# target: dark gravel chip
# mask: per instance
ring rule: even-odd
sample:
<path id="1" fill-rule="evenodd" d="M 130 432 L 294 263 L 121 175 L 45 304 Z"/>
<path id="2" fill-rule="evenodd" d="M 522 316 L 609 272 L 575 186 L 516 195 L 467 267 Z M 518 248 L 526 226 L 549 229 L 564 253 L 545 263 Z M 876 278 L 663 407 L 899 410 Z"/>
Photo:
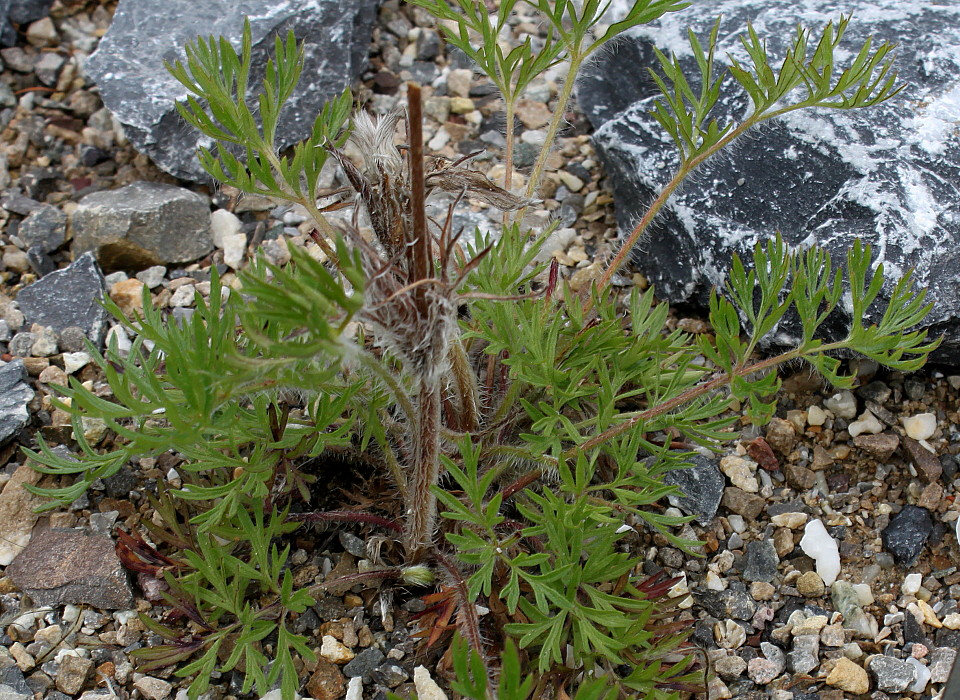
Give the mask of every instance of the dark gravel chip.
<path id="1" fill-rule="evenodd" d="M 929 511 L 918 506 L 906 505 L 900 512 L 893 516 L 889 524 L 882 532 L 883 547 L 892 554 L 896 562 L 904 566 L 912 566 L 919 556 L 923 549 L 925 544 L 933 529 L 933 523 Z"/>

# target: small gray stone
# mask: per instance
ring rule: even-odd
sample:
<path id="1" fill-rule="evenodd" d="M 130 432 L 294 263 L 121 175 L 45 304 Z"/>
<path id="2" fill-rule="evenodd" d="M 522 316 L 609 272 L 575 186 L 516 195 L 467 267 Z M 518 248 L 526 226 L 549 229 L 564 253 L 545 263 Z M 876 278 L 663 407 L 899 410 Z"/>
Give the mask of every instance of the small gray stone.
<path id="1" fill-rule="evenodd" d="M 931 674 L 930 682 L 937 683 L 943 683 L 948 680 L 951 670 L 956 662 L 957 650 L 947 647 L 938 647 L 931 650 L 928 657 L 929 661 L 929 667 Z"/>
<path id="2" fill-rule="evenodd" d="M 394 663 L 387 663 L 378 667 L 374 673 L 374 679 L 389 688 L 394 688 L 408 679 L 409 675 L 402 667 Z"/>
<path id="3" fill-rule="evenodd" d="M 162 283 L 168 269 L 164 266 L 156 265 L 141 271 L 136 274 L 136 278 L 143 283 L 150 289 L 154 289 Z"/>
<path id="4" fill-rule="evenodd" d="M 682 495 L 669 495 L 670 503 L 688 513 L 696 515 L 696 522 L 705 525 L 709 524 L 715 515 L 723 494 L 724 480 L 718 466 L 718 460 L 698 455 L 689 458 L 689 466 L 669 470 L 663 476 L 664 483 L 676 486 L 680 489 Z"/>
<path id="5" fill-rule="evenodd" d="M 12 334 L 8 323 L 5 319 L 0 319 L 0 342 L 6 342 L 12 339 Z"/>
<path id="6" fill-rule="evenodd" d="M 343 673 L 347 678 L 361 677 L 364 683 L 368 683 L 372 681 L 373 673 L 383 662 L 385 658 L 384 654 L 377 648 L 372 647 L 362 651 L 351 661 L 343 667 Z"/>
<path id="7" fill-rule="evenodd" d="M 20 670 L 17 666 L 12 664 L 12 659 L 10 659 L 11 665 L 4 668 L 0 668 L 0 700 L 33 700 L 34 694 Z"/>
<path id="8" fill-rule="evenodd" d="M 876 655 L 869 660 L 868 669 L 874 677 L 878 689 L 885 692 L 891 692 L 902 693 L 914 680 L 914 670 L 911 664 L 889 657 L 881 655 Z"/>
<path id="9" fill-rule="evenodd" d="M 30 357 L 35 339 L 35 334 L 25 331 L 16 334 L 10 341 L 8 349 L 11 355 L 18 357 Z"/>
<path id="10" fill-rule="evenodd" d="M 102 266 L 110 270 L 148 267 L 170 262 L 184 263 L 193 261 L 209 253 L 213 248 L 210 232 L 209 200 L 202 195 L 180 187 L 153 182 L 136 182 L 116 190 L 96 192 L 82 198 L 71 218 L 75 253 L 93 252 Z"/>
<path id="11" fill-rule="evenodd" d="M 70 326 L 79 326 L 94 344 L 99 344 L 105 334 L 109 315 L 98 303 L 104 296 L 106 289 L 102 274 L 92 255 L 84 254 L 78 258 L 68 267 L 54 272 L 19 291 L 17 301 L 27 323 L 35 323 L 52 328 L 59 332 Z"/>
<path id="12" fill-rule="evenodd" d="M 819 664 L 819 636 L 815 635 L 801 635 L 803 636 L 794 637 L 793 642 L 792 651 L 786 655 L 787 659 L 787 664 L 793 674 L 806 674 L 816 669 Z"/>
<path id="13" fill-rule="evenodd" d="M 87 349 L 84 341 L 86 334 L 84 330 L 77 326 L 68 326 L 60 331 L 60 347 L 63 352 L 83 352 Z"/>
<path id="14" fill-rule="evenodd" d="M 59 208 L 46 204 L 42 204 L 27 215 L 18 228 L 17 234 L 24 242 L 27 247 L 38 246 L 43 252 L 49 253 L 54 251 L 64 244 L 66 231 L 66 216 Z"/>
<path id="15" fill-rule="evenodd" d="M 757 605 L 750 595 L 744 591 L 729 589 L 722 591 L 715 591 L 707 590 L 693 593 L 695 600 L 707 610 L 710 614 L 719 619 L 750 620 L 756 612 Z"/>
<path id="16" fill-rule="evenodd" d="M 54 52 L 43 52 L 34 65 L 34 72 L 42 84 L 51 87 L 56 86 L 60 72 L 67 58 Z"/>
<path id="17" fill-rule="evenodd" d="M 30 419 L 30 415 L 27 405 L 34 397 L 34 392 L 26 382 L 27 374 L 22 360 L 18 359 L 0 365 L 0 446 L 4 445 L 12 439 L 26 426 Z"/>
<path id="18" fill-rule="evenodd" d="M 776 577 L 779 561 L 772 539 L 749 542 L 746 547 L 746 564 L 742 577 L 747 581 L 755 582 L 759 581 L 769 583 Z"/>
<path id="19" fill-rule="evenodd" d="M 348 553 L 359 558 L 364 558 L 367 556 L 365 543 L 363 539 L 346 531 L 341 531 L 339 534 L 340 543 Z"/>

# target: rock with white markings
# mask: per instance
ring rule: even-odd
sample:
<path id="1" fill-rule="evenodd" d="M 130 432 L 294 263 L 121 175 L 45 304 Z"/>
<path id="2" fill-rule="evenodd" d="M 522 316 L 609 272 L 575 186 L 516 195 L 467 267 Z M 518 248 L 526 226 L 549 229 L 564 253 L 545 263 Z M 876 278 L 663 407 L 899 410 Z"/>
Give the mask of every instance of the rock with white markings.
<path id="1" fill-rule="evenodd" d="M 197 146 L 212 144 L 177 114 L 173 102 L 186 100 L 187 90 L 166 70 L 164 63 L 184 59 L 184 46 L 199 34 L 225 37 L 238 48 L 246 15 L 251 25 L 253 66 L 251 70 L 250 91 L 258 91 L 267 59 L 273 52 L 274 37 L 292 31 L 306 47 L 304 68 L 299 86 L 283 112 L 277 130 L 281 149 L 307 136 L 325 100 L 341 93 L 363 71 L 377 5 L 373 0 L 256 0 L 240 3 L 229 0 L 168 0 L 162 3 L 151 0 L 129 0 L 119 5 L 109 30 L 85 66 L 106 105 L 123 125 L 124 132 L 136 148 L 150 156 L 159 167 L 180 178 L 205 182 L 210 179 L 200 167 L 195 154 Z"/>
<path id="2" fill-rule="evenodd" d="M 868 37 L 897 44 L 897 83 L 905 86 L 902 94 L 874 108 L 851 110 L 800 110 L 783 115 L 758 138 L 742 139 L 726 157 L 706 161 L 672 198 L 644 239 L 634 261 L 664 300 L 705 303 L 712 288 L 723 284 L 734 253 L 749 255 L 756 241 L 766 241 L 778 230 L 792 247 L 817 242 L 842 262 L 855 237 L 873 245 L 874 260 L 883 263 L 886 282 L 880 301 L 888 300 L 895 279 L 913 267 L 919 288 L 928 287 L 933 308 L 924 325 L 945 339 L 936 355 L 945 362 L 960 360 L 960 275 L 955 252 L 960 241 L 960 198 L 952 184 L 960 167 L 960 141 L 953 135 L 960 116 L 960 4 L 905 0 L 857 0 L 844 6 L 853 17 L 839 47 L 836 78 Z M 685 74 L 700 79 L 685 30 L 689 26 L 702 40 L 722 15 L 715 58 L 724 68 L 732 57 L 751 65 L 739 38 L 751 21 L 775 65 L 779 66 L 800 22 L 817 37 L 826 23 L 837 20 L 837 4 L 823 0 L 800 0 L 786 4 L 776 0 L 717 0 L 665 15 L 657 22 L 639 27 L 597 59 L 594 69 L 578 81 L 577 100 L 595 128 L 594 142 L 613 186 L 618 220 L 624 234 L 639 220 L 645 206 L 676 172 L 678 157 L 673 143 L 649 113 L 660 94 L 644 68 L 661 69 L 652 47 L 675 53 Z M 742 120 L 750 99 L 728 82 L 711 116 L 721 125 Z M 842 337 L 851 322 L 852 307 L 846 301 L 824 327 L 829 337 Z M 771 341 L 779 345 L 797 343 L 799 323 L 784 319 Z M 632 2 L 617 0 L 614 10 L 622 13 Z M 863 321 L 876 321 L 877 305 Z"/>

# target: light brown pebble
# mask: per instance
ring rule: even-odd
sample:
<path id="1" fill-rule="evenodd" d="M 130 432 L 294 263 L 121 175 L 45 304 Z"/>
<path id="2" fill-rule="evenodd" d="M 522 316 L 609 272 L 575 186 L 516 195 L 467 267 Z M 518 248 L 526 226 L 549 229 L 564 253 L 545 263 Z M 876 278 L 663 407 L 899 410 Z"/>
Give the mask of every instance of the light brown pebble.
<path id="1" fill-rule="evenodd" d="M 936 511 L 940 504 L 943 497 L 944 489 L 937 483 L 929 483 L 924 488 L 917 501 L 917 505 L 931 511 Z"/>
<path id="2" fill-rule="evenodd" d="M 751 583 L 750 592 L 754 600 L 761 601 L 771 600 L 776 590 L 774 586 L 768 582 L 756 581 Z"/>
<path id="3" fill-rule="evenodd" d="M 808 571 L 800 576 L 797 580 L 796 585 L 797 590 L 805 597 L 810 598 L 817 598 L 823 596 L 825 592 L 825 588 L 824 581 L 816 571 Z"/>
<path id="4" fill-rule="evenodd" d="M 111 286 L 110 293 L 111 298 L 127 316 L 131 316 L 135 312 L 142 312 L 143 306 L 142 291 L 145 285 L 139 279 L 131 278 L 126 280 L 118 281 Z"/>
<path id="5" fill-rule="evenodd" d="M 68 385 L 68 376 L 64 370 L 54 365 L 50 365 L 41 372 L 38 378 L 41 383 L 48 384 L 54 384 L 64 386 Z"/>
<path id="6" fill-rule="evenodd" d="M 854 695 L 860 695 L 868 692 L 870 686 L 867 672 L 857 664 L 842 656 L 826 678 L 826 684 Z"/>

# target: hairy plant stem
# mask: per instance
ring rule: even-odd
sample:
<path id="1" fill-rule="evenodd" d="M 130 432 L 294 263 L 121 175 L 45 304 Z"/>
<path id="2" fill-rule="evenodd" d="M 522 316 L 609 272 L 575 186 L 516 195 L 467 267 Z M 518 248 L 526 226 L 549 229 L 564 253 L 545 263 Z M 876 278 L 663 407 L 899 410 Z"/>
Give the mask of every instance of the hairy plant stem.
<path id="1" fill-rule="evenodd" d="M 281 163 L 272 144 L 259 143 L 261 152 L 265 154 L 275 173 L 280 176 L 279 181 L 287 190 L 290 199 L 303 206 L 320 229 L 322 236 L 314 237 L 315 242 L 334 264 L 339 268 L 339 259 L 336 253 L 326 240 L 328 238 L 336 240 L 337 233 L 317 207 L 314 192 L 306 196 L 299 192 L 293 191 L 286 187 Z"/>
<path id="2" fill-rule="evenodd" d="M 461 413 L 459 424 L 456 428 L 458 432 L 470 432 L 475 431 L 478 425 L 477 385 L 476 376 L 461 342 L 459 336 L 451 340 L 449 350 L 449 357 L 451 365 L 451 371 L 457 390 Z"/>
<path id="3" fill-rule="evenodd" d="M 531 172 L 525 193 L 526 197 L 532 199 L 535 195 L 545 170 L 546 161 L 551 151 L 551 147 L 555 140 L 564 119 L 565 111 L 570 99 L 578 72 L 585 57 L 579 53 L 570 52 L 568 71 L 554 108 L 554 112 L 548 127 L 544 143 Z M 526 212 L 527 206 L 518 211 L 513 220 L 521 223 Z"/>
<path id="4" fill-rule="evenodd" d="M 438 482 L 440 462 L 441 406 L 440 374 L 435 367 L 425 367 L 416 379 L 419 384 L 415 419 L 410 423 L 411 473 L 408 483 L 408 517 L 404 535 L 404 545 L 408 563 L 418 563 L 423 560 L 432 543 L 436 514 L 436 498 L 431 489 Z M 412 284 L 431 278 L 433 259 L 431 238 L 427 227 L 421 99 L 420 86 L 409 82 L 407 127 L 409 148 L 408 156 L 410 191 L 411 238 L 408 242 L 408 260 L 409 280 Z M 421 285 L 411 290 L 418 315 L 426 328 L 431 328 L 431 300 L 427 295 L 427 286 Z M 444 313 L 444 309 L 437 309 L 436 313 Z"/>

